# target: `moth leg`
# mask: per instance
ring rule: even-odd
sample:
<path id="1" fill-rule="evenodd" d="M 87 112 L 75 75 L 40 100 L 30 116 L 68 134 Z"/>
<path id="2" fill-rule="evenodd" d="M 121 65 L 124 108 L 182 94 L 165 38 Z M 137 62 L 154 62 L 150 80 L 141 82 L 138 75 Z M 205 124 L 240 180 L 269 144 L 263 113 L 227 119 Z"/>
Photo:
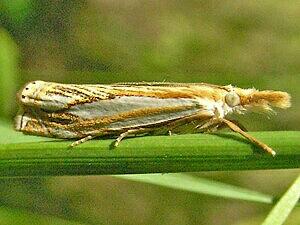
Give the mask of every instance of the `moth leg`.
<path id="1" fill-rule="evenodd" d="M 195 127 L 196 129 L 203 130 L 203 132 L 208 132 L 216 130 L 222 125 L 222 121 L 221 123 L 218 118 L 213 118 L 209 120 L 204 123 L 205 124 L 198 125 Z"/>
<path id="2" fill-rule="evenodd" d="M 168 131 L 169 135 L 171 130 L 181 126 L 183 124 L 190 122 L 197 121 L 201 121 L 201 122 L 205 121 L 209 121 L 213 120 L 211 115 L 209 115 L 198 113 L 200 114 L 197 114 L 185 117 L 180 119 L 173 122 L 168 125 L 169 129 L 169 133 Z M 196 129 L 200 127 L 202 125 L 199 125 L 195 127 Z M 206 123 L 208 122 L 204 122 Z"/>
<path id="3" fill-rule="evenodd" d="M 227 125 L 231 130 L 240 134 L 246 138 L 250 141 L 258 146 L 264 150 L 269 153 L 273 156 L 277 155 L 276 154 L 276 152 L 271 148 L 262 142 L 258 140 L 242 130 L 241 128 L 234 123 L 228 120 L 223 118 L 219 118 L 220 122 L 221 122 Z"/>
<path id="4" fill-rule="evenodd" d="M 243 131 L 245 132 L 249 131 L 245 128 L 246 127 L 242 125 L 239 121 L 235 120 L 227 120 L 233 123 L 237 126 Z M 227 124 L 223 122 L 223 123 L 217 125 L 219 126 L 215 127 L 218 129 L 216 130 L 220 130 L 225 128 L 229 126 Z"/>
<path id="5" fill-rule="evenodd" d="M 117 147 L 122 140 L 129 135 L 134 134 L 141 133 L 145 131 L 147 129 L 141 128 L 140 129 L 136 129 L 128 130 L 120 134 L 116 139 L 114 145 L 114 147 Z"/>
<path id="6" fill-rule="evenodd" d="M 94 138 L 93 136 L 89 135 L 85 137 L 74 142 L 70 145 L 70 147 L 74 147 L 85 142 Z"/>
<path id="7" fill-rule="evenodd" d="M 196 126 L 196 128 L 202 130 L 206 130 L 203 132 L 207 132 L 220 130 L 225 128 L 229 126 L 218 118 L 212 118 L 205 123 L 201 125 Z M 226 120 L 231 122 L 235 125 L 241 129 L 241 130 L 246 132 L 247 130 L 241 123 L 235 120 Z"/>

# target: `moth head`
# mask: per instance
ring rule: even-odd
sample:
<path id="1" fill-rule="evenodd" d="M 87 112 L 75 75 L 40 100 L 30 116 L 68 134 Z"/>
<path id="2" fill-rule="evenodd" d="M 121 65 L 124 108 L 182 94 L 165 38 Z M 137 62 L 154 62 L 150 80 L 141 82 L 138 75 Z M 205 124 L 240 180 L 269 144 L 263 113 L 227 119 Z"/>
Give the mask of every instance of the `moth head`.
<path id="1" fill-rule="evenodd" d="M 255 89 L 240 89 L 234 88 L 236 89 L 236 93 L 239 95 L 240 99 L 240 105 L 243 109 L 251 111 L 260 112 L 272 112 L 274 107 L 275 108 L 280 108 L 284 109 L 290 107 L 291 105 L 291 101 L 290 103 L 291 98 L 289 94 L 285 92 L 269 90 L 259 91 Z"/>

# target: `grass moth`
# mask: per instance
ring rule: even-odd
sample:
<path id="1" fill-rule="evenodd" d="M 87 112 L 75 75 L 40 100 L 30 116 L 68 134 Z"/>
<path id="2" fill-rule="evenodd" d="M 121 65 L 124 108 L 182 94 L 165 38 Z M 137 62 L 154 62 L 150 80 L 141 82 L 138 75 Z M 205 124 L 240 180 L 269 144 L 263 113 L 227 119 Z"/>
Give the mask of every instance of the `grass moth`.
<path id="1" fill-rule="evenodd" d="M 119 144 L 122 139 L 130 135 L 140 135 L 144 134 L 155 135 L 178 133 L 194 133 L 214 131 L 227 127 L 243 136 L 253 143 L 274 156 L 277 153 L 265 144 L 248 134 L 238 122 L 227 119 L 226 116 L 230 114 L 242 114 L 246 112 L 271 112 L 275 108 L 290 108 L 290 95 L 285 92 L 268 90 L 260 91 L 253 88 L 246 89 L 230 86 L 224 86 L 202 83 L 148 83 L 144 82 L 138 83 L 120 83 L 108 85 L 90 85 L 64 84 L 40 81 L 33 81 L 25 85 L 18 94 L 18 101 L 21 109 L 15 120 L 15 129 L 26 134 L 68 139 L 78 139 L 70 146 L 75 146 L 93 138 L 103 136 L 109 136 L 116 137 L 115 146 Z"/>

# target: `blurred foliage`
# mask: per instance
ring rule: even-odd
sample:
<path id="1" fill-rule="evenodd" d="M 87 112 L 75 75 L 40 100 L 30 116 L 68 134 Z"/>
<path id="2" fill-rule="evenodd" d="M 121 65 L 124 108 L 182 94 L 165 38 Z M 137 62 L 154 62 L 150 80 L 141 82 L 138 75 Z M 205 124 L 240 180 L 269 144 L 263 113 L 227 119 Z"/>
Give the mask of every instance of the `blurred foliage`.
<path id="1" fill-rule="evenodd" d="M 121 81 L 151 81 L 208 82 L 220 84 L 230 83 L 243 87 L 256 87 L 260 89 L 274 89 L 285 90 L 291 93 L 293 107 L 268 120 L 258 115 L 247 115 L 246 119 L 239 117 L 249 130 L 299 130 L 300 90 L 300 4 L 296 1 L 239 1 L 235 0 L 187 1 L 172 0 L 152 1 L 65 0 L 61 1 L 23 0 L 0 0 L 0 119 L 13 117 L 16 111 L 14 91 L 27 81 L 36 79 L 78 83 L 107 83 Z M 107 177 L 64 177 L 48 179 L 9 179 L 0 181 L 0 203 L 9 207 L 21 208 L 42 214 L 59 216 L 70 220 L 74 219 L 91 224 L 139 224 L 232 224 L 238 220 L 252 218 L 247 224 L 258 224 L 252 219 L 265 214 L 271 209 L 267 206 L 229 201 L 177 191 L 173 191 L 160 187 L 150 187 L 145 184 L 136 184 Z M 226 182 L 273 194 L 282 192 L 298 171 L 277 171 L 257 172 L 201 173 L 202 176 L 211 177 Z"/>
<path id="2" fill-rule="evenodd" d="M 18 51 L 17 47 L 12 39 L 6 31 L 0 29 L 0 117 L 9 117 L 14 110 L 16 106 L 15 101 L 16 83 L 18 75 L 18 62 L 19 58 Z"/>
<path id="3" fill-rule="evenodd" d="M 26 20 L 29 15 L 29 14 L 33 12 L 33 1 L 29 0 L 16 0 L 12 1 L 8 0 L 3 0 L 1 1 L 2 11 L 1 9 L 2 20 L 6 19 L 6 24 L 10 24 L 14 26 L 21 26 Z"/>
<path id="4" fill-rule="evenodd" d="M 71 70 L 105 71 L 116 72 L 187 73 L 195 77 L 200 73 L 235 73 L 250 76 L 254 74 L 269 74 L 280 73 L 297 74 L 300 68 L 300 38 L 299 34 L 300 26 L 300 5 L 292 1 L 273 1 L 267 0 L 262 2 L 252 1 L 222 1 L 218 0 L 206 1 L 153 1 L 88 1 L 72 0 L 57 1 L 19 0 L 14 1 L 4 0 L 2 8 L 2 24 L 13 34 L 23 50 L 23 68 L 30 70 L 53 70 L 64 72 Z"/>
<path id="5" fill-rule="evenodd" d="M 0 209 L 1 225 L 14 225 L 18 224 L 19 225 L 30 225 L 28 224 L 35 225 L 83 225 L 83 223 L 81 223 L 69 221 L 52 216 L 45 216 L 38 214 L 37 214 L 23 210 L 1 207 Z"/>

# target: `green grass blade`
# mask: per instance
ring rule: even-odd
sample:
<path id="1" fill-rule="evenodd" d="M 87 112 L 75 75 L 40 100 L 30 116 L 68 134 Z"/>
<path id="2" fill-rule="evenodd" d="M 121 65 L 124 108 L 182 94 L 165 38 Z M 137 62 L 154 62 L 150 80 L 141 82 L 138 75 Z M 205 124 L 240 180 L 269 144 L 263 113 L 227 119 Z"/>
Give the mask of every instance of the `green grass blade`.
<path id="1" fill-rule="evenodd" d="M 280 199 L 276 205 L 273 208 L 265 220 L 262 224 L 263 225 L 279 225 L 283 224 L 297 203 L 300 197 L 300 176 L 298 176 L 298 177 L 286 192 Z"/>
<path id="2" fill-rule="evenodd" d="M 227 184 L 198 177 L 194 177 L 189 175 L 181 174 L 149 174 L 145 175 L 117 175 L 113 176 L 119 178 L 134 181 L 148 183 L 162 186 L 175 189 L 210 195 L 219 197 L 242 200 L 262 203 L 266 203 L 271 204 L 273 200 L 272 196 L 261 193 L 243 188 L 236 186 Z"/>
<path id="3" fill-rule="evenodd" d="M 125 139 L 117 149 L 110 149 L 114 139 L 100 140 L 93 140 L 71 149 L 68 147 L 72 141 L 66 141 L 28 136 L 14 131 L 5 124 L 0 125 L 0 177 L 25 176 L 64 175 L 114 174 L 128 174 L 182 172 L 233 170 L 244 170 L 286 168 L 300 168 L 300 132 L 295 131 L 283 132 L 252 132 L 253 135 L 273 147 L 278 153 L 275 158 L 262 152 L 237 135 L 230 133 L 219 135 L 198 134 L 166 136 L 151 136 Z"/>

